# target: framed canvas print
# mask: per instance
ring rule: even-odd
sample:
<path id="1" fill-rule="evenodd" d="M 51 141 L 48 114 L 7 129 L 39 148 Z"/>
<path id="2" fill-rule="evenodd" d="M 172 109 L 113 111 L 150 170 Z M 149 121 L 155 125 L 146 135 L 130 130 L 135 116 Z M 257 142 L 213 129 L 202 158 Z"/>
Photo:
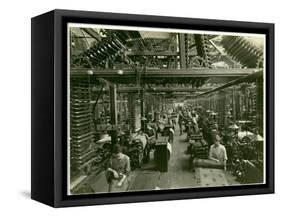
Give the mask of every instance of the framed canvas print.
<path id="1" fill-rule="evenodd" d="M 274 24 L 264 23 L 213 20 L 76 11 L 55 10 L 32 19 L 32 198 L 43 203 L 56 207 L 196 198 L 274 193 Z"/>

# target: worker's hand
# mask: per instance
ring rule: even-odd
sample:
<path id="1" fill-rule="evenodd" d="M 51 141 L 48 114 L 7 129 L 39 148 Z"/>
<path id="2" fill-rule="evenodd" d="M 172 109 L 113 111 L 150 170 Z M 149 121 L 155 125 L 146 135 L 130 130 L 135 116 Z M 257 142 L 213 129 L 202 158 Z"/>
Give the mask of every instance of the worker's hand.
<path id="1" fill-rule="evenodd" d="M 123 181 L 119 181 L 117 184 L 118 187 L 121 187 L 123 183 Z"/>
<path id="2" fill-rule="evenodd" d="M 119 178 L 119 174 L 114 170 L 113 171 L 113 175 L 115 179 L 118 179 Z"/>
<path id="3" fill-rule="evenodd" d="M 212 159 L 217 163 L 219 163 L 219 160 L 217 159 Z"/>

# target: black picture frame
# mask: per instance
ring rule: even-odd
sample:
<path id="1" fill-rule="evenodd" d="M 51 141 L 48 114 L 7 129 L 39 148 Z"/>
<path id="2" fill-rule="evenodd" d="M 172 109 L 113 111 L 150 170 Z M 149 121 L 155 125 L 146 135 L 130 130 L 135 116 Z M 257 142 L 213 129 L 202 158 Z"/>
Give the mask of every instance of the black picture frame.
<path id="1" fill-rule="evenodd" d="M 61 10 L 54 10 L 45 14 L 32 18 L 31 38 L 32 42 L 32 88 L 32 136 L 31 153 L 32 157 L 31 166 L 32 175 L 31 180 L 31 198 L 54 207 L 65 207 L 72 206 L 138 202 L 198 198 L 232 196 L 274 193 L 274 23 L 263 23 L 217 20 L 138 15 L 81 11 Z M 66 173 L 67 109 L 67 28 L 67 22 L 79 23 L 102 24 L 148 27 L 187 29 L 250 33 L 262 33 L 266 35 L 266 119 L 266 183 L 257 185 L 185 189 L 167 190 L 148 192 L 132 192 L 108 194 L 86 195 L 75 195 L 67 196 L 66 191 Z"/>

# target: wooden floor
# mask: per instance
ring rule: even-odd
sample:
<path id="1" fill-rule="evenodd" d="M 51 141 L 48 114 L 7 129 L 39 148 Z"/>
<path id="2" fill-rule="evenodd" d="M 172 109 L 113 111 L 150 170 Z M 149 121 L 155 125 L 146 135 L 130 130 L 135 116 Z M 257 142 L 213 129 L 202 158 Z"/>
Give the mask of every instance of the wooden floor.
<path id="1" fill-rule="evenodd" d="M 194 171 L 189 170 L 189 158 L 190 156 L 186 154 L 186 151 L 188 144 L 186 141 L 186 134 L 179 136 L 179 131 L 176 127 L 174 138 L 174 142 L 172 145 L 172 153 L 169 162 L 168 172 L 163 173 L 156 171 L 154 162 L 153 157 L 153 153 L 151 153 L 151 159 L 149 163 L 144 165 L 142 168 L 131 172 L 131 183 L 128 191 L 145 191 L 167 189 L 191 188 L 200 186 L 197 179 L 196 179 Z M 87 189 L 89 189 L 87 193 L 106 193 L 108 189 L 104 174 L 102 173 L 97 177 L 92 177 L 90 176 L 81 183 L 81 185 L 85 185 Z M 226 172 L 226 178 L 230 184 L 237 184 L 234 177 L 230 173 Z"/>

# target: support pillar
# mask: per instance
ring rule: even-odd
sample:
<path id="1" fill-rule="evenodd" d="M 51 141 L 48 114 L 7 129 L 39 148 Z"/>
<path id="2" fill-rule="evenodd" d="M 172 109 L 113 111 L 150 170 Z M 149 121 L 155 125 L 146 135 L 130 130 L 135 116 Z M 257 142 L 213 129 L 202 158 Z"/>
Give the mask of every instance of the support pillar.
<path id="1" fill-rule="evenodd" d="M 263 110 L 263 81 L 262 77 L 261 77 L 256 80 L 256 120 L 257 128 L 259 132 L 259 133 L 263 135 Z"/>
<path id="2" fill-rule="evenodd" d="M 141 118 L 144 118 L 145 116 L 145 108 L 144 95 L 144 91 L 142 88 L 140 91 L 140 104 L 141 114 Z M 141 122 L 141 127 L 144 131 L 145 127 L 145 122 L 143 119 Z"/>
<path id="3" fill-rule="evenodd" d="M 233 90 L 232 93 L 232 110 L 233 120 L 236 121 L 236 107 L 235 94 L 235 90 Z"/>
<path id="4" fill-rule="evenodd" d="M 111 120 L 111 125 L 116 126 L 117 124 L 117 108 L 116 91 L 116 84 L 111 84 L 109 88 L 110 92 L 110 104 Z M 117 142 L 117 132 L 116 130 L 112 130 L 111 133 L 111 140 L 112 144 L 116 144 Z"/>
<path id="5" fill-rule="evenodd" d="M 178 35 L 179 43 L 180 61 L 180 67 L 181 69 L 185 69 L 188 68 L 188 41 L 187 34 L 183 33 L 179 33 Z"/>
<path id="6" fill-rule="evenodd" d="M 130 127 L 133 130 L 137 129 L 141 127 L 140 118 L 140 107 L 138 102 L 137 101 L 137 97 L 135 93 L 128 95 L 128 107 L 129 111 Z"/>

